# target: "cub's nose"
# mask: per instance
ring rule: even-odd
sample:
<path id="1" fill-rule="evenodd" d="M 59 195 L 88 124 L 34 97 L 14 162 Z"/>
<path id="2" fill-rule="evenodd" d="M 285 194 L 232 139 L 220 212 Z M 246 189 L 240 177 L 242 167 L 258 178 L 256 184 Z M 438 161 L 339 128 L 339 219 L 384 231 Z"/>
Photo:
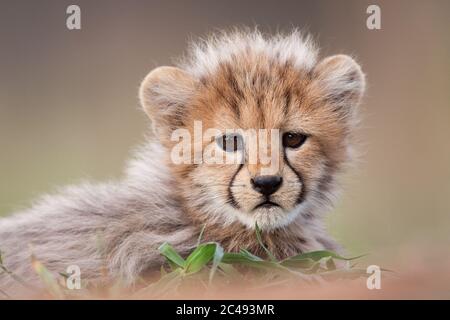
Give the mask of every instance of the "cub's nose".
<path id="1" fill-rule="evenodd" d="M 280 187 L 282 183 L 282 177 L 278 176 L 270 175 L 264 175 L 262 176 L 258 176 L 254 178 L 251 179 L 251 182 L 254 189 L 258 192 L 266 196 L 268 196 L 276 192 Z"/>

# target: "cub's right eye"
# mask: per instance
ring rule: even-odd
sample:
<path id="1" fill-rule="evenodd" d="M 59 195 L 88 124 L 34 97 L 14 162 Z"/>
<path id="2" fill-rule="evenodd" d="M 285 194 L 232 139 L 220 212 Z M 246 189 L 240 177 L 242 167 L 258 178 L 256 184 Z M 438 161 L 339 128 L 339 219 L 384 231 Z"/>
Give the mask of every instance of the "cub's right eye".
<path id="1" fill-rule="evenodd" d="M 225 151 L 228 152 L 235 152 L 243 149 L 244 145 L 243 139 L 241 135 L 237 134 L 226 134 L 221 136 L 216 139 L 217 144 Z"/>
<path id="2" fill-rule="evenodd" d="M 287 148 L 294 148 L 294 149 L 299 147 L 304 143 L 307 138 L 307 136 L 303 134 L 294 132 L 288 132 L 283 134 L 282 138 L 283 146 Z"/>

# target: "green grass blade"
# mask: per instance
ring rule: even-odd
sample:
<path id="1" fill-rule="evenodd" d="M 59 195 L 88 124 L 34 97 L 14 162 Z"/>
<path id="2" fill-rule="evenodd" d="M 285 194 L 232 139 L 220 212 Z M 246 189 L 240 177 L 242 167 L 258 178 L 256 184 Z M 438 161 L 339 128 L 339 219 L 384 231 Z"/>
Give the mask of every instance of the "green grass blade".
<path id="1" fill-rule="evenodd" d="M 276 269 L 280 267 L 278 263 L 270 261 L 260 260 L 256 260 L 254 257 L 250 256 L 243 252 L 238 253 L 225 253 L 222 259 L 222 262 L 228 264 L 239 264 L 260 269 Z M 256 258 L 260 259 L 259 257 Z"/>
<path id="2" fill-rule="evenodd" d="M 324 258 L 335 258 L 333 259 L 348 261 L 357 259 L 362 257 L 365 255 L 362 255 L 355 257 L 348 258 L 340 256 L 334 252 L 327 250 L 320 250 L 318 251 L 314 251 L 297 255 L 288 258 L 284 260 L 283 261 L 283 262 L 287 261 L 300 260 L 310 259 L 314 261 L 318 261 Z"/>
<path id="3" fill-rule="evenodd" d="M 170 262 L 174 263 L 175 265 L 179 267 L 184 268 L 186 263 L 184 259 L 179 255 L 173 247 L 166 242 L 165 241 L 158 249 L 161 254 Z"/>
<path id="4" fill-rule="evenodd" d="M 216 244 L 215 250 L 213 258 L 213 261 L 209 276 L 209 283 L 211 283 L 212 279 L 213 279 L 218 267 L 222 260 L 224 253 L 223 247 L 218 244 Z"/>
<path id="5" fill-rule="evenodd" d="M 204 231 L 206 227 L 206 224 L 204 224 L 201 230 L 197 240 L 197 246 L 196 244 L 197 248 L 201 243 L 203 237 Z"/>
<path id="6" fill-rule="evenodd" d="M 312 267 L 315 263 L 315 261 L 309 258 L 303 259 L 292 259 L 288 258 L 288 259 L 282 261 L 280 264 L 286 267 L 298 268 L 303 269 L 307 269 Z"/>
<path id="7" fill-rule="evenodd" d="M 198 246 L 187 258 L 185 264 L 185 273 L 194 273 L 199 271 L 207 264 L 212 260 L 215 254 L 217 245 L 214 243 L 208 243 Z"/>
<path id="8" fill-rule="evenodd" d="M 264 250 L 267 254 L 271 261 L 277 261 L 277 260 L 270 250 L 265 246 L 262 240 L 261 235 L 261 231 L 257 223 L 255 223 L 255 230 L 257 239 L 260 245 Z"/>
<path id="9" fill-rule="evenodd" d="M 225 263 L 229 264 L 244 263 L 248 262 L 249 263 L 255 262 L 256 261 L 252 259 L 242 253 L 236 253 L 230 252 L 232 253 L 225 253 L 222 259 L 222 262 Z"/>
<path id="10" fill-rule="evenodd" d="M 263 261 L 263 259 L 251 253 L 247 250 L 245 249 L 241 249 L 240 252 L 240 254 L 244 255 L 246 257 L 251 260 L 256 261 Z"/>

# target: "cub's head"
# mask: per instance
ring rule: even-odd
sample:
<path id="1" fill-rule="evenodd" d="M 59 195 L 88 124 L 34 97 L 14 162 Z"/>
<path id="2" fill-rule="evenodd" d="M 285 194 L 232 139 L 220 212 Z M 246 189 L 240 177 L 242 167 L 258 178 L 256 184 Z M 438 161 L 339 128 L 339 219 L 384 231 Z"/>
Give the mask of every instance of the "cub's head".
<path id="1" fill-rule="evenodd" d="M 285 226 L 300 217 L 312 219 L 317 215 L 319 209 L 331 201 L 336 174 L 350 158 L 352 133 L 356 122 L 355 111 L 364 90 L 364 77 L 358 64 L 349 56 L 337 55 L 318 61 L 316 49 L 296 31 L 286 36 L 265 37 L 258 32 L 226 34 L 206 41 L 194 47 L 186 63 L 179 68 L 161 67 L 154 70 L 143 81 L 140 91 L 140 99 L 145 111 L 152 120 L 155 134 L 170 153 L 169 162 L 181 191 L 184 204 L 192 215 L 200 220 L 224 225 L 238 222 L 252 228 L 257 222 L 260 227 L 267 230 Z"/>

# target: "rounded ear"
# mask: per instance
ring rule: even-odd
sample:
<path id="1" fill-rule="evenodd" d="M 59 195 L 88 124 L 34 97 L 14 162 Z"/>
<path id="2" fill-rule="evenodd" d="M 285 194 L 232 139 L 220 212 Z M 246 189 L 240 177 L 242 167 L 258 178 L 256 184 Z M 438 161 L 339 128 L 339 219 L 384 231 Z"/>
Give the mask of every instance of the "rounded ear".
<path id="1" fill-rule="evenodd" d="M 313 71 L 313 77 L 317 85 L 324 96 L 323 98 L 329 103 L 332 104 L 334 109 L 346 112 L 351 112 L 353 108 L 358 105 L 365 89 L 365 77 L 359 65 L 350 57 L 346 55 L 335 55 L 326 58 L 316 65 Z"/>
<path id="2" fill-rule="evenodd" d="M 153 122 L 153 126 L 157 134 L 170 134 L 171 131 L 183 125 L 183 118 L 186 112 L 186 105 L 195 92 L 196 82 L 194 78 L 181 69 L 174 67 L 163 66 L 155 69 L 148 74 L 142 82 L 139 91 L 139 99 L 144 110 Z"/>

